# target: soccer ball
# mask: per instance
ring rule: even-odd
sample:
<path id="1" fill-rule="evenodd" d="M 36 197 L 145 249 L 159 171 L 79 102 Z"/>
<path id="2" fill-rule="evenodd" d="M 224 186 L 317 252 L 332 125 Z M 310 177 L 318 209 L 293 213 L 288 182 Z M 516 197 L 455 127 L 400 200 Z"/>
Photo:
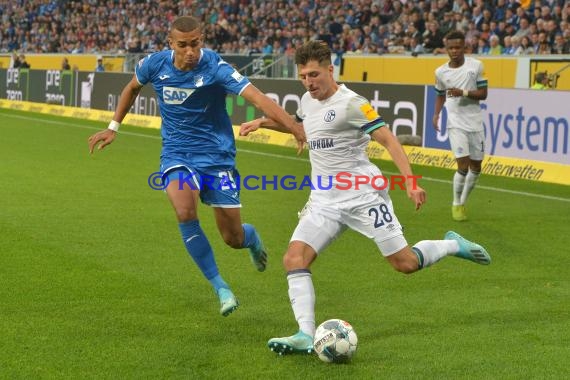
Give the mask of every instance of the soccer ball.
<path id="1" fill-rule="evenodd" d="M 314 339 L 314 350 L 322 361 L 330 363 L 343 363 L 349 361 L 356 351 L 358 339 L 353 327 L 346 321 L 338 319 L 331 319 L 324 322 L 317 327 Z"/>

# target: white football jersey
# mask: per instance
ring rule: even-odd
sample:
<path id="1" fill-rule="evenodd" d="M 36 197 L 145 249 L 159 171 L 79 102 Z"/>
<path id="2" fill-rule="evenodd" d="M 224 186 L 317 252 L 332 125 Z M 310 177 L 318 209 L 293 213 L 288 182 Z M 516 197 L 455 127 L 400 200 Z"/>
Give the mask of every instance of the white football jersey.
<path id="1" fill-rule="evenodd" d="M 297 114 L 298 119 L 302 120 L 307 139 L 312 169 L 311 177 L 313 188 L 311 192 L 311 198 L 320 200 L 325 203 L 335 202 L 356 198 L 359 194 L 379 191 L 368 184 L 355 186 L 355 176 L 366 176 L 370 179 L 381 174 L 379 168 L 370 162 L 366 152 L 370 138 L 369 133 L 380 127 L 385 127 L 385 122 L 372 107 L 368 100 L 341 84 L 335 94 L 326 100 L 320 101 L 312 98 L 308 92 L 303 95 Z M 383 186 L 383 182 L 378 180 L 377 187 Z"/>
<path id="2" fill-rule="evenodd" d="M 449 61 L 435 70 L 436 83 L 435 88 L 438 95 L 443 95 L 447 96 L 447 89 L 456 88 L 468 90 L 475 90 L 483 87 L 487 87 L 487 80 L 484 76 L 484 70 L 482 62 L 476 59 L 469 57 L 465 57 L 464 63 L 461 67 L 455 68 L 449 67 Z M 465 97 L 447 97 L 445 103 L 445 107 L 447 111 L 447 128 L 457 128 L 472 132 L 477 132 L 483 130 L 481 109 L 478 100 Z"/>

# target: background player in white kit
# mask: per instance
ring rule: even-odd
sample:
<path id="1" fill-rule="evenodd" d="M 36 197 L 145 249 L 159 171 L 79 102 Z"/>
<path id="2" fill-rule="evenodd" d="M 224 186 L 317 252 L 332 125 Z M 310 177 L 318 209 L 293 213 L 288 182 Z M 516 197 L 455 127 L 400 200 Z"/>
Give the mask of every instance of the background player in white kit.
<path id="1" fill-rule="evenodd" d="M 365 150 L 371 137 L 385 147 L 390 153 L 401 174 L 407 178 L 407 194 L 418 210 L 426 199 L 425 191 L 413 182 L 411 167 L 402 146 L 367 100 L 334 80 L 330 47 L 319 41 L 310 41 L 297 50 L 295 58 L 301 80 L 307 91 L 303 96 L 296 117 L 303 123 L 309 147 L 313 184 L 320 178 L 333 178 L 333 187 L 329 190 L 311 190 L 310 200 L 300 214 L 300 219 L 283 260 L 289 287 L 289 295 L 294 314 L 300 329 L 294 336 L 269 339 L 268 347 L 279 353 L 312 352 L 315 329 L 315 296 L 310 265 L 325 248 L 348 227 L 374 240 L 384 256 L 395 269 L 404 273 L 411 273 L 428 266 L 448 255 L 453 255 L 482 264 L 490 264 L 490 258 L 485 249 L 479 245 L 468 241 L 452 231 L 447 233 L 444 240 L 420 241 L 410 248 L 404 236 L 387 191 L 374 189 L 370 184 L 347 190 L 334 189 L 334 176 L 340 172 L 373 177 L 381 174 L 380 170 L 368 160 Z M 285 132 L 289 130 L 270 119 L 262 118 L 243 124 L 239 133 L 245 135 L 262 127 Z"/>
<path id="2" fill-rule="evenodd" d="M 453 193 L 452 216 L 454 220 L 463 221 L 467 219 L 465 204 L 470 193 L 477 183 L 481 170 L 481 164 L 484 157 L 484 143 L 485 139 L 483 125 L 482 112 L 478 101 L 487 99 L 487 81 L 484 77 L 483 65 L 481 61 L 465 56 L 465 37 L 463 33 L 458 31 L 452 31 L 446 35 L 445 45 L 451 60 L 435 70 L 436 83 L 435 88 L 437 95 L 433 119 L 434 128 L 439 131 L 439 119 L 441 111 L 445 103 L 447 111 L 447 127 L 451 148 L 457 163 L 457 169 L 453 181 Z"/>

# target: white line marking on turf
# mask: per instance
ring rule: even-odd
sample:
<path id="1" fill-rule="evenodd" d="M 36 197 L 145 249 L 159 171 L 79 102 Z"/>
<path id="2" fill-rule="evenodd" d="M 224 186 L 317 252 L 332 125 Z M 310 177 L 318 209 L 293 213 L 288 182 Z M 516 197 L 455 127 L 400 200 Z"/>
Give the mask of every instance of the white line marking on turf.
<path id="1" fill-rule="evenodd" d="M 533 193 L 481 185 L 477 185 L 477 189 L 481 189 L 486 190 L 511 194 L 565 202 L 570 202 L 570 198 L 566 198 Z M 8 114 L 3 117 L 10 117 L 20 119 L 40 122 L 43 124 L 52 124 L 66 126 L 71 126 L 84 129 L 98 130 L 102 128 L 81 125 L 66 122 L 49 120 L 44 120 L 37 118 L 25 116 Z M 294 156 L 290 156 L 272 153 L 261 152 L 245 149 L 239 149 L 239 153 L 245 153 L 290 160 L 308 162 L 308 159 Z M 160 140 L 161 136 L 149 135 L 135 132 L 121 131 L 121 135 L 133 136 Z M 453 181 L 422 176 L 422 180 L 451 184 Z M 400 173 L 396 173 L 384 171 L 384 173 L 391 175 L 398 174 Z"/>

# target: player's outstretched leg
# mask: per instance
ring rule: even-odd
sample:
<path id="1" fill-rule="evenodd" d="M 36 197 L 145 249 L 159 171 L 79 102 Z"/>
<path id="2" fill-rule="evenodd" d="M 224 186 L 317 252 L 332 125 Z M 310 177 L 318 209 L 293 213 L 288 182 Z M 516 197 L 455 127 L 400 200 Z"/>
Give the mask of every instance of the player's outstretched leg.
<path id="1" fill-rule="evenodd" d="M 309 354 L 313 352 L 313 338 L 307 334 L 301 331 L 300 331 L 293 335 L 288 337 L 274 338 L 270 339 L 267 344 L 271 351 L 275 352 L 281 355 L 285 354 L 298 353 L 302 353 Z"/>
<path id="2" fill-rule="evenodd" d="M 262 272 L 265 271 L 267 264 L 267 253 L 260 237 L 254 226 L 243 223 L 244 237 L 244 241 L 243 246 L 249 248 L 250 256 L 252 262 L 258 271 Z"/>
<path id="3" fill-rule="evenodd" d="M 476 263 L 484 265 L 489 265 L 491 262 L 491 258 L 485 248 L 478 244 L 470 241 L 464 238 L 456 232 L 452 231 L 448 231 L 445 235 L 444 240 L 453 240 L 457 241 L 459 246 L 459 250 L 454 256 L 475 262 Z"/>
<path id="4" fill-rule="evenodd" d="M 239 303 L 237 299 L 231 290 L 227 288 L 220 288 L 216 291 L 220 301 L 220 314 L 225 317 L 227 316 L 237 309 L 239 305 Z"/>

